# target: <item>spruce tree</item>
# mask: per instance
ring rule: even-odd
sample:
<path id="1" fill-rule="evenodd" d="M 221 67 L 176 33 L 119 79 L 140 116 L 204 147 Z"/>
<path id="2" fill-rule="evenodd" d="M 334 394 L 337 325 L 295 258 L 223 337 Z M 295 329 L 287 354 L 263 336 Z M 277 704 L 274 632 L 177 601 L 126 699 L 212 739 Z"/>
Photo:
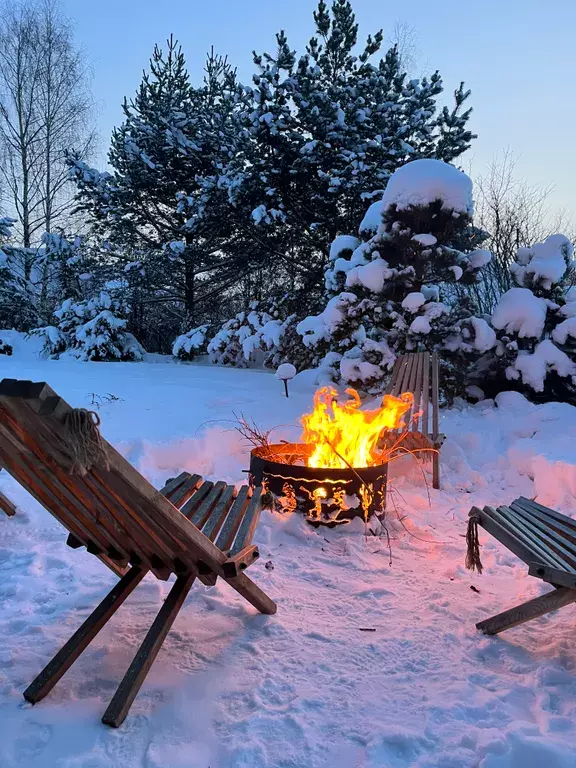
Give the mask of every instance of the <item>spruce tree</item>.
<path id="1" fill-rule="evenodd" d="M 389 182 L 381 202 L 370 210 L 359 230 L 363 237 L 373 236 L 363 242 L 340 236 L 333 244 L 326 282 L 329 301 L 322 314 L 305 319 L 299 327 L 304 343 L 317 351 L 317 363 L 331 374 L 333 379 L 371 393 L 383 392 L 390 370 L 397 356 L 405 352 L 439 350 L 441 359 L 443 391 L 448 399 L 464 392 L 466 374 L 474 359 L 494 345 L 495 335 L 484 320 L 474 316 L 474 309 L 466 288 L 478 280 L 478 272 L 490 259 L 489 253 L 479 248 L 486 234 L 473 226 L 472 182 L 464 173 L 441 161 L 425 159 L 411 162 L 396 171 Z"/>

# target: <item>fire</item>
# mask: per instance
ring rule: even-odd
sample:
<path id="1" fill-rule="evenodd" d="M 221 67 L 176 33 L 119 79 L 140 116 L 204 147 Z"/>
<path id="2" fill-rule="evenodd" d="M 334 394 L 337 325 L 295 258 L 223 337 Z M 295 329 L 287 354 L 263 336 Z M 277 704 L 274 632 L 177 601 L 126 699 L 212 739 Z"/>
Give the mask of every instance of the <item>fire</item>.
<path id="1" fill-rule="evenodd" d="M 308 467 L 327 468 L 346 468 L 350 466 L 357 468 L 373 466 L 376 460 L 377 444 L 384 429 L 394 429 L 403 426 L 403 416 L 411 407 L 413 400 L 412 393 L 402 394 L 399 398 L 389 395 L 384 395 L 381 407 L 371 410 L 360 410 L 361 402 L 358 394 L 353 388 L 345 391 L 351 397 L 346 403 L 340 403 L 337 399 L 338 393 L 333 387 L 322 387 L 314 394 L 314 407 L 312 412 L 303 416 L 301 422 L 303 427 L 302 442 L 314 445 L 315 449 L 307 462 Z"/>

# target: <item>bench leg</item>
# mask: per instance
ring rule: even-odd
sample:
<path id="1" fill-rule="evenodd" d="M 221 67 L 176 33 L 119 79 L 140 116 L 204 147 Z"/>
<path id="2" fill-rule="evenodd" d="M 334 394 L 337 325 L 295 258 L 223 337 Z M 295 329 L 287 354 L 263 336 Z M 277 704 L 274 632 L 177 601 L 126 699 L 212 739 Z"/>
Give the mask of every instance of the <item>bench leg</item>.
<path id="1" fill-rule="evenodd" d="M 45 696 L 72 665 L 116 611 L 141 581 L 147 573 L 146 569 L 132 567 L 110 592 L 81 626 L 29 686 L 24 692 L 24 698 L 34 705 Z"/>
<path id="2" fill-rule="evenodd" d="M 102 719 L 104 724 L 114 727 L 119 727 L 125 719 L 134 700 L 165 639 L 193 584 L 195 576 L 190 574 L 186 574 L 178 577 L 143 642 L 107 709 Z"/>
<path id="3" fill-rule="evenodd" d="M 576 601 L 576 591 L 567 587 L 561 587 L 551 592 L 528 601 L 522 604 L 476 624 L 476 628 L 489 635 L 494 635 L 508 629 L 544 615 Z"/>
<path id="4" fill-rule="evenodd" d="M 432 457 L 433 469 L 433 489 L 440 489 L 440 458 L 439 449 L 435 449 Z"/>

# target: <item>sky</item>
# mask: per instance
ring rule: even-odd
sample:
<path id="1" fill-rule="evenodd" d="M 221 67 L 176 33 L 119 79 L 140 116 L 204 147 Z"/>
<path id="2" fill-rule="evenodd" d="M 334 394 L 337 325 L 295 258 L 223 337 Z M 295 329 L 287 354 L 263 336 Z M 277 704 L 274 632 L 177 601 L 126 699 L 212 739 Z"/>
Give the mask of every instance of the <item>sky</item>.
<path id="1" fill-rule="evenodd" d="M 494 159 L 509 149 L 516 162 L 515 173 L 530 185 L 551 189 L 549 200 L 552 211 L 562 210 L 576 227 L 576 141 L 576 96 L 574 84 L 576 53 L 573 36 L 576 25 L 576 0 L 477 0 L 467 3 L 460 0 L 415 0 L 402 4 L 381 0 L 353 0 L 362 39 L 382 27 L 386 38 L 392 39 L 397 22 L 413 29 L 416 43 L 415 77 L 438 68 L 444 80 L 446 103 L 451 104 L 451 93 L 463 79 L 472 92 L 470 103 L 474 109 L 471 125 L 478 138 L 461 164 L 474 175 L 484 174 Z M 212 45 L 218 53 L 227 54 L 243 82 L 249 82 L 253 71 L 251 50 L 274 52 L 274 34 L 280 29 L 286 30 L 291 47 L 301 52 L 313 32 L 312 14 L 317 0 L 126 0 L 63 0 L 64 11 L 75 22 L 77 43 L 84 51 L 92 67 L 103 163 L 112 127 L 122 122 L 121 102 L 134 94 L 155 43 L 162 43 L 172 32 L 180 40 L 193 82 L 201 79 L 205 55 Z"/>

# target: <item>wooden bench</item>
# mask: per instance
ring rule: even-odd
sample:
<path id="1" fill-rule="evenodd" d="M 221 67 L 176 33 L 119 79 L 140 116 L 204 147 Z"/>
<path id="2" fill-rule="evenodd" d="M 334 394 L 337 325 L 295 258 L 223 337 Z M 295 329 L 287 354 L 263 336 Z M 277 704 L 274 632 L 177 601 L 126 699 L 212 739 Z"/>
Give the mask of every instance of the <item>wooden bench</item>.
<path id="1" fill-rule="evenodd" d="M 467 538 L 468 543 L 467 566 L 482 572 L 478 546 L 477 526 L 483 528 L 529 566 L 529 574 L 555 586 L 555 590 L 478 623 L 476 627 L 487 634 L 493 635 L 548 613 L 576 601 L 576 521 L 525 497 L 520 497 L 507 506 L 495 508 L 487 506 L 482 509 L 475 507 L 470 510 Z"/>
<path id="2" fill-rule="evenodd" d="M 203 481 L 199 475 L 181 474 L 158 492 L 95 430 L 102 452 L 101 460 L 79 474 L 74 470 L 78 457 L 70 452 L 76 438 L 71 426 L 76 417 L 88 418 L 87 411 L 74 411 L 45 384 L 5 379 L 0 384 L 0 464 L 41 504 L 69 530 L 68 545 L 74 548 L 84 547 L 122 578 L 26 690 L 23 696 L 34 704 L 48 693 L 149 571 L 164 581 L 174 572 L 176 581 L 104 715 L 103 722 L 116 727 L 122 723 L 186 597 L 196 579 L 213 586 L 219 576 L 262 613 L 274 614 L 276 605 L 244 572 L 259 556 L 252 540 L 261 510 L 260 491 L 244 486 L 237 491 L 223 482 Z"/>
<path id="3" fill-rule="evenodd" d="M 389 431 L 386 441 L 410 451 L 422 452 L 423 456 L 431 456 L 433 471 L 433 487 L 437 490 L 440 486 L 440 475 L 439 452 L 445 437 L 439 430 L 439 374 L 437 353 L 420 352 L 406 354 L 398 357 L 393 368 L 391 378 L 385 394 L 397 396 L 406 392 L 412 393 L 414 397 L 411 410 L 406 413 L 404 420 L 407 426 L 393 432 Z"/>

